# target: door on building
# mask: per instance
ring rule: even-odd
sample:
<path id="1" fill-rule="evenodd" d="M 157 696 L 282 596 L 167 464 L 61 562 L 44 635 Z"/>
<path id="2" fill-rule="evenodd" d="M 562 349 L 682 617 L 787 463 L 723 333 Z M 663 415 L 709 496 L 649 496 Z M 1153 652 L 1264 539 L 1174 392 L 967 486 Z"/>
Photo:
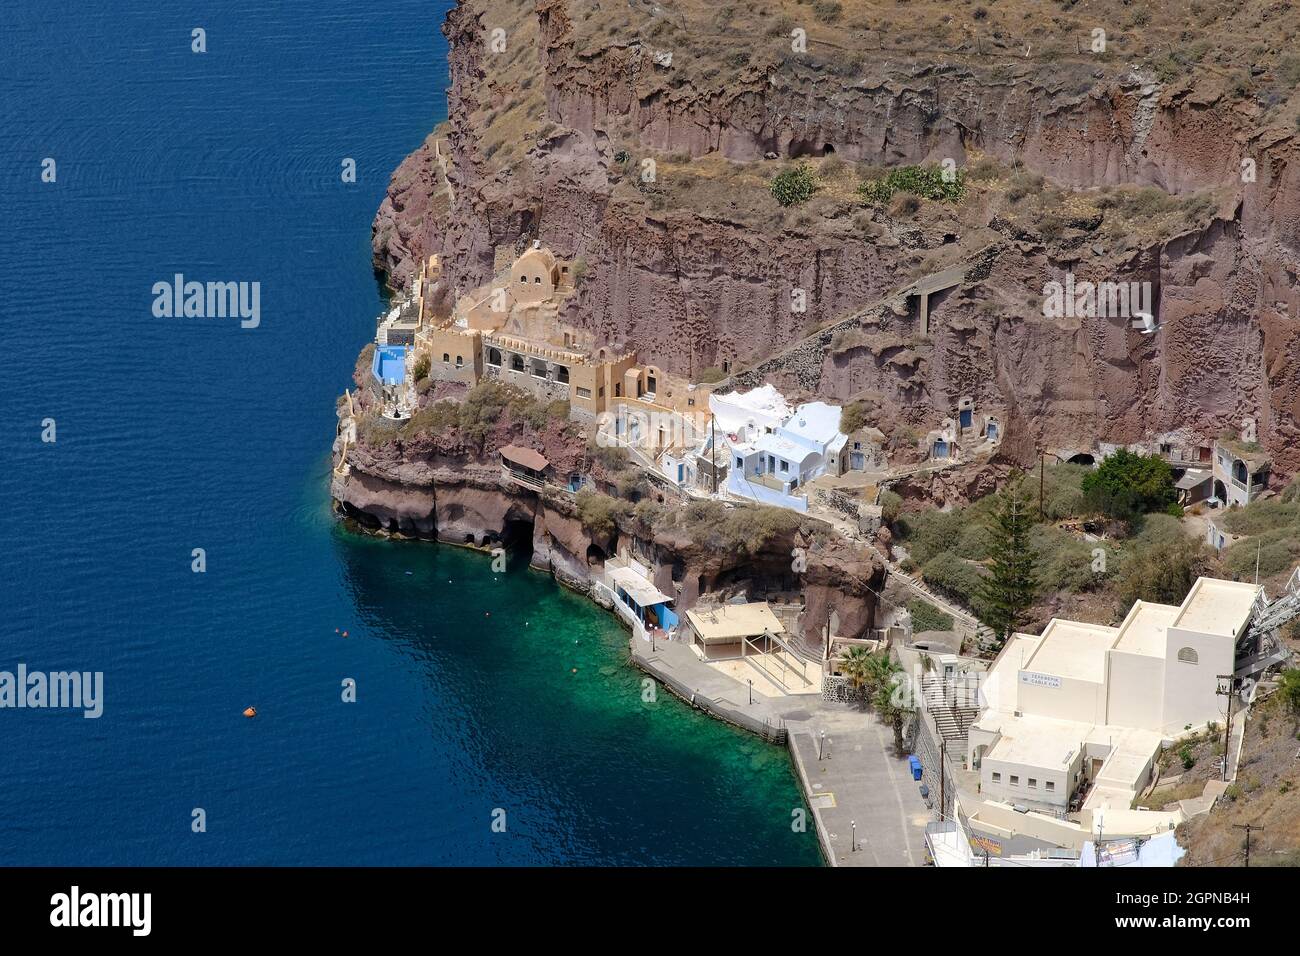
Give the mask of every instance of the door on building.
<path id="1" fill-rule="evenodd" d="M 859 452 L 853 452 L 851 455 L 851 469 L 860 471 L 865 470 L 865 459 L 863 453 Z"/>

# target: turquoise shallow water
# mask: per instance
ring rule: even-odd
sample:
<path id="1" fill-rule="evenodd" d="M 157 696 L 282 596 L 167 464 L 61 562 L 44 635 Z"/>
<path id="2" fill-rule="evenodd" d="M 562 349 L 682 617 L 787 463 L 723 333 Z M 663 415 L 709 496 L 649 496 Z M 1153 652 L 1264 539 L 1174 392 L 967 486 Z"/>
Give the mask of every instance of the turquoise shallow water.
<path id="1" fill-rule="evenodd" d="M 790 832 L 790 810 L 802 804 L 785 753 L 699 715 L 671 698 L 643 704 L 639 674 L 624 666 L 626 633 L 604 612 L 523 566 L 497 577 L 482 554 L 352 536 L 332 518 L 325 498 L 334 404 L 383 304 L 369 269 L 369 226 L 391 171 L 444 115 L 445 48 L 437 29 L 447 3 L 237 0 L 204 10 L 132 0 L 101 6 L 16 0 L 0 30 L 0 199 L 0 315 L 8 405 L 0 421 L 0 494 L 7 504 L 0 528 L 0 668 L 103 671 L 106 701 L 98 721 L 65 711 L 0 710 L 6 784 L 0 788 L 0 864 L 817 863 L 815 836 Z M 155 318 L 152 285 L 179 272 L 200 280 L 261 282 L 261 326 L 245 330 L 232 321 Z M 358 182 L 344 186 L 338 177 L 341 157 L 356 159 Z M 194 26 L 207 29 L 208 54 L 189 52 Z M 43 158 L 57 159 L 57 183 L 39 181 Z M 193 548 L 207 550 L 207 573 L 190 572 Z M 43 419 L 57 420 L 58 442 L 40 442 Z M 357 681 L 357 703 L 341 702 L 343 679 Z M 207 832 L 190 831 L 194 808 L 206 811 Z M 490 832 L 495 808 L 506 810 L 506 833 Z"/>

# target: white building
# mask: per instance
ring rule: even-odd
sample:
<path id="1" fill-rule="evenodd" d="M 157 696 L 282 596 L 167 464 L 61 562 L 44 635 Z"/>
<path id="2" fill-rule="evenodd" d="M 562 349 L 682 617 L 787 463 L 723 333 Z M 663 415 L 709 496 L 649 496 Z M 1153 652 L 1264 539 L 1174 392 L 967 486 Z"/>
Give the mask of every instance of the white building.
<path id="1" fill-rule="evenodd" d="M 771 414 L 780 406 L 766 403 L 767 415 L 751 414 L 745 422 L 726 434 L 729 457 L 728 492 L 771 505 L 806 511 L 807 501 L 800 491 L 804 485 L 830 470 L 837 474 L 847 438 L 839 429 L 842 408 L 821 402 L 800 405 L 791 416 L 774 423 Z"/>
<path id="2" fill-rule="evenodd" d="M 1222 503 L 1229 506 L 1248 504 L 1268 487 L 1271 459 L 1254 445 L 1238 442 L 1216 441 L 1214 445 L 1212 467 L 1212 495 Z"/>
<path id="3" fill-rule="evenodd" d="M 1104 814 L 1107 830 L 1117 836 L 1156 833 L 1176 822 L 1159 812 L 1131 810 L 1133 800 L 1151 781 L 1156 759 L 1164 743 L 1224 718 L 1225 698 L 1219 694 L 1219 675 L 1234 673 L 1237 642 L 1249 625 L 1261 589 L 1254 585 L 1201 577 L 1179 607 L 1138 601 L 1119 628 L 1053 619 L 1041 636 L 1014 635 L 993 665 L 983 690 L 983 709 L 968 735 L 968 765 L 978 770 L 983 808 L 971 814 L 991 821 L 1009 819 L 1001 810 L 1033 811 L 1062 820 L 1069 812 L 1079 813 L 1074 824 L 1087 834 Z"/>

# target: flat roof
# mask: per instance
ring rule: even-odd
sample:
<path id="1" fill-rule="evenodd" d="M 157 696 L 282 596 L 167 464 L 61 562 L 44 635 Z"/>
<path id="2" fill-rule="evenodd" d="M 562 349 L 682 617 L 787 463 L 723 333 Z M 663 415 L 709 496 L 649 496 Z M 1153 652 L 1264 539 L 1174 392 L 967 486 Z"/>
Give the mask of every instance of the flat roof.
<path id="1" fill-rule="evenodd" d="M 730 604 L 708 609 L 693 609 L 686 612 L 688 619 L 704 641 L 735 642 L 745 637 L 759 636 L 767 632 L 779 635 L 785 629 L 766 601 L 736 605 Z"/>
<path id="2" fill-rule="evenodd" d="M 1025 718 L 1005 717 L 1000 723 L 1001 736 L 992 749 L 987 752 L 984 759 L 1025 765 L 1031 767 L 1064 772 L 1069 769 L 1092 728 L 1092 724 L 1035 716 Z"/>
<path id="3" fill-rule="evenodd" d="M 1106 652 L 1112 647 L 1119 632 L 1117 628 L 1058 619 L 1053 619 L 1043 633 L 1037 650 L 1021 669 L 1062 677 L 1101 683 L 1105 678 Z"/>
<path id="4" fill-rule="evenodd" d="M 839 433 L 839 424 L 842 411 L 842 407 L 818 401 L 801 405 L 796 410 L 792 417 L 783 425 L 783 429 L 787 434 L 796 435 L 823 444 L 833 440 Z"/>
<path id="5" fill-rule="evenodd" d="M 1180 612 L 1178 607 L 1138 600 L 1120 627 L 1120 635 L 1114 650 L 1164 659 L 1167 647 L 1166 631 Z"/>
<path id="6" fill-rule="evenodd" d="M 1193 586 L 1171 626 L 1202 633 L 1236 638 L 1248 620 L 1260 589 L 1258 585 L 1201 577 Z"/>
<path id="7" fill-rule="evenodd" d="M 631 598 L 638 606 L 643 608 L 673 601 L 671 597 L 662 593 L 647 579 L 630 568 L 621 567 L 615 569 L 610 573 L 613 579 Z"/>

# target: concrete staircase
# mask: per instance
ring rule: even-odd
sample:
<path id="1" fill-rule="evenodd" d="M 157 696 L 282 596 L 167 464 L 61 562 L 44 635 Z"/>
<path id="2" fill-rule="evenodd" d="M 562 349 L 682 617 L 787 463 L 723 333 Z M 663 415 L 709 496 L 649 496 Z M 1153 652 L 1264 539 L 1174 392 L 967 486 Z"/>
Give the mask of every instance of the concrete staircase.
<path id="1" fill-rule="evenodd" d="M 931 715 L 941 737 L 949 742 L 966 741 L 970 726 L 978 719 L 979 709 L 975 704 L 959 697 L 965 690 L 940 676 L 930 675 L 922 677 L 922 706 Z"/>

